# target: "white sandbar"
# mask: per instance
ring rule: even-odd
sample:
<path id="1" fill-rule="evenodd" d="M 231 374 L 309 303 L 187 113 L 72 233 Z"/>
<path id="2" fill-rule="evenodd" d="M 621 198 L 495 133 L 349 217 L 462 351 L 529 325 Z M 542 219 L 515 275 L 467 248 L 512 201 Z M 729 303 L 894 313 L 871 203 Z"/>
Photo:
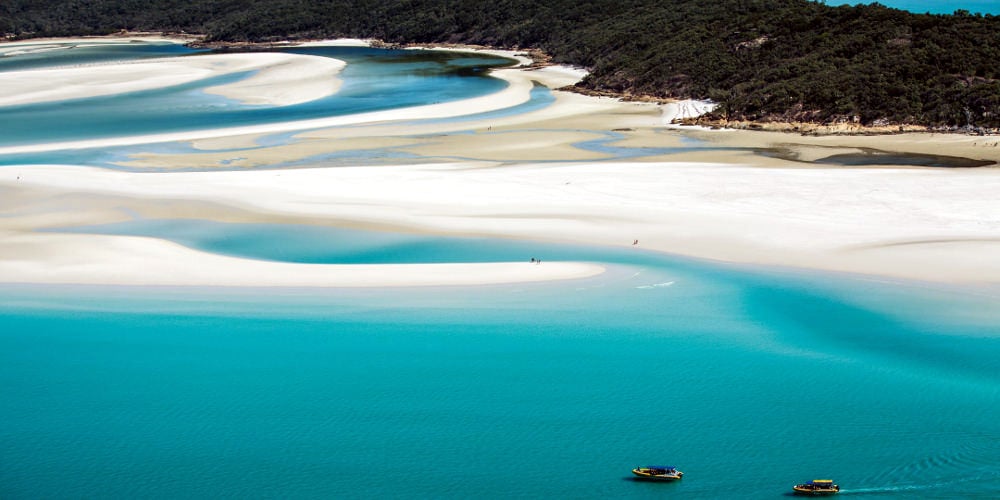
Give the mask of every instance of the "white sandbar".
<path id="1" fill-rule="evenodd" d="M 18 182 L 52 194 L 83 193 L 97 197 L 127 198 L 151 203 L 209 201 L 257 213 L 269 213 L 302 220 L 334 219 L 386 225 L 405 225 L 413 229 L 437 233 L 520 237 L 626 246 L 637 238 L 643 247 L 722 260 L 796 266 L 945 281 L 999 281 L 1000 222 L 995 194 L 1000 191 L 1000 176 L 996 170 L 840 169 L 770 169 L 720 164 L 667 163 L 659 164 L 586 163 L 553 166 L 526 164 L 508 168 L 472 169 L 460 164 L 382 167 L 315 168 L 280 171 L 133 173 L 67 166 L 42 166 L 0 170 L 0 186 L 8 188 Z M 285 270 L 298 264 L 236 264 L 239 260 L 204 255 L 194 259 L 194 252 L 126 238 L 32 234 L 5 237 L 6 249 L 0 272 L 5 281 L 84 281 L 104 276 L 128 261 L 137 270 L 146 262 L 168 262 L 171 254 L 198 271 L 188 274 L 146 268 L 142 279 L 160 283 L 166 278 L 231 283 L 237 273 L 244 282 L 315 283 Z M 465 282 L 493 282 L 508 271 L 511 282 L 524 279 L 521 269 L 547 279 L 591 275 L 595 267 L 550 263 L 553 274 L 511 264 Z M 59 260 L 42 251 L 11 251 L 13 243 L 25 238 L 45 248 L 73 248 L 74 261 L 103 263 L 61 276 Z M 437 284 L 453 283 L 455 278 L 431 265 L 421 277 Z M 368 284 L 398 283 L 378 272 Z M 58 218 L 38 217 L 32 224 L 55 225 Z M 118 242 L 83 245 L 82 241 L 110 240 Z M 338 284 L 343 276 L 333 272 L 327 279 Z"/>
<path id="2" fill-rule="evenodd" d="M 66 67 L 0 72 L 0 87 L 6 89 L 0 97 L 0 106 L 18 105 L 103 96 L 174 86 L 228 74 L 254 72 L 251 76 L 232 83 L 207 88 L 206 92 L 219 95 L 249 104 L 270 105 L 288 105 L 311 101 L 334 94 L 339 88 L 341 82 L 336 76 L 344 66 L 344 62 L 325 57 L 280 53 L 248 53 L 244 54 L 217 54 L 108 63 L 99 63 Z"/>
<path id="3" fill-rule="evenodd" d="M 546 262 L 543 266 L 525 262 L 349 265 L 285 263 L 230 257 L 197 251 L 171 242 L 152 238 L 95 235 L 0 232 L 4 242 L 0 252 L 0 282 L 11 283 L 94 284 L 167 286 L 342 287 L 441 286 L 491 284 L 543 281 L 586 277 L 600 274 L 604 269 L 597 264 L 566 262 Z M 57 251 L 60 247 L 72 251 Z"/>

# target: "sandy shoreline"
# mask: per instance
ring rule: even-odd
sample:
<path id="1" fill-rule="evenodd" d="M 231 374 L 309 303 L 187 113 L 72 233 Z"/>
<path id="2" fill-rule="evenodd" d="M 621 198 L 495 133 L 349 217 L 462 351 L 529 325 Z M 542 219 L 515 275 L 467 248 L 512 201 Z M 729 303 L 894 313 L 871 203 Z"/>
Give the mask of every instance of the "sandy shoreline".
<path id="1" fill-rule="evenodd" d="M 474 121 L 415 125 L 399 122 L 505 108 L 526 101 L 534 80 L 555 89 L 580 76 L 578 69 L 554 67 L 535 70 L 505 69 L 495 73 L 510 83 L 505 91 L 478 99 L 346 117 L 202 132 L 2 148 L 0 154 L 169 141 L 194 141 L 198 154 L 138 153 L 122 164 L 137 169 L 195 168 L 225 171 L 129 172 L 59 165 L 0 168 L 0 283 L 41 283 L 269 286 L 377 286 L 491 283 L 580 278 L 602 272 L 595 264 L 547 262 L 540 267 L 527 263 L 396 266 L 340 266 L 273 263 L 210 255 L 156 239 L 45 233 L 35 229 L 123 221 L 127 213 L 160 218 L 189 217 L 246 222 L 271 221 L 344 224 L 444 234 L 510 237 L 626 247 L 638 239 L 642 248 L 721 261 L 817 269 L 940 282 L 1000 283 L 1000 168 L 940 169 L 905 167 L 852 168 L 816 165 L 755 154 L 760 149 L 787 148 L 801 159 L 866 148 L 1000 161 L 1000 138 L 919 134 L 812 137 L 749 131 L 712 131 L 665 128 L 663 106 L 555 92 L 556 102 L 538 111 Z M 357 149 L 380 149 L 407 154 L 419 160 L 372 166 L 326 167 L 321 163 L 294 170 L 232 170 Z M 616 144 L 634 148 L 681 148 L 697 140 L 702 147 L 628 160 L 606 161 L 609 151 L 579 149 L 580 142 L 613 137 Z M 253 146 L 256 134 L 301 130 L 291 145 Z M 242 163 L 232 163 L 231 147 L 241 147 Z"/>

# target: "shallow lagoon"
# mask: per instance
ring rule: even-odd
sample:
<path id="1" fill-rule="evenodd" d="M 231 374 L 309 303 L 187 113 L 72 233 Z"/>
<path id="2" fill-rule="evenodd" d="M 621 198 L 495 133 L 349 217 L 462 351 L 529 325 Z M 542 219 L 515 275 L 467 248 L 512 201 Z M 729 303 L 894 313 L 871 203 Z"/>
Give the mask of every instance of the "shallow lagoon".
<path id="1" fill-rule="evenodd" d="M 281 225 L 249 226 L 198 221 L 139 221 L 90 231 L 165 238 L 212 252 L 300 262 L 404 262 L 472 260 L 584 259 L 607 263 L 608 273 L 595 278 L 540 284 L 471 287 L 349 290 L 0 286 L 0 491 L 5 498 L 238 496 L 329 497 L 645 497 L 720 498 L 722 482 L 737 484 L 742 498 L 775 498 L 788 494 L 793 483 L 830 476 L 855 497 L 994 498 L 1000 471 L 1000 290 L 937 286 L 841 275 L 750 268 L 651 254 L 636 248 L 612 249 L 479 239 L 452 239 Z M 687 474 L 674 485 L 631 482 L 628 471 L 638 464 L 671 462 Z"/>

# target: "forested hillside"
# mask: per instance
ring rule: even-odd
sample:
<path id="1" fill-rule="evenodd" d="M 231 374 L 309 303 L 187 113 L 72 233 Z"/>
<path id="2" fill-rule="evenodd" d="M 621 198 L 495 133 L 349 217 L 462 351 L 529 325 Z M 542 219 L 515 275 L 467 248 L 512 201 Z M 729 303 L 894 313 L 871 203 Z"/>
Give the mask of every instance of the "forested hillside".
<path id="1" fill-rule="evenodd" d="M 857 119 L 864 123 L 909 123 L 940 126 L 1000 127 L 1000 17 L 971 15 L 961 12 L 951 16 L 918 15 L 879 6 L 833 7 L 806 0 L 313 0 L 6 0 L 0 3 L 0 30 L 9 37 L 102 34 L 125 30 L 178 31 L 203 34 L 218 41 L 265 41 L 294 38 L 362 37 L 395 42 L 445 42 L 542 49 L 559 62 L 589 67 L 592 73 L 580 86 L 594 90 L 665 97 L 710 98 L 720 103 L 718 114 L 731 119 L 828 121 Z"/>

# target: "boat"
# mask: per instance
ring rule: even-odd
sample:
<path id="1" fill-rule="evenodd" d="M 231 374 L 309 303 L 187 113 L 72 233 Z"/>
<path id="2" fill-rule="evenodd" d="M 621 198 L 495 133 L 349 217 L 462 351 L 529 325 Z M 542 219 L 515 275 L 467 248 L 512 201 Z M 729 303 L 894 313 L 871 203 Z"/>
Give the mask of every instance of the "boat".
<path id="1" fill-rule="evenodd" d="M 679 471 L 673 466 L 639 466 L 631 471 L 639 479 L 653 481 L 672 481 L 681 479 L 683 472 Z"/>
<path id="2" fill-rule="evenodd" d="M 800 495 L 812 495 L 816 496 L 837 494 L 840 490 L 839 485 L 833 483 L 833 480 L 827 479 L 816 479 L 803 484 L 794 485 L 793 489 L 794 493 Z"/>

